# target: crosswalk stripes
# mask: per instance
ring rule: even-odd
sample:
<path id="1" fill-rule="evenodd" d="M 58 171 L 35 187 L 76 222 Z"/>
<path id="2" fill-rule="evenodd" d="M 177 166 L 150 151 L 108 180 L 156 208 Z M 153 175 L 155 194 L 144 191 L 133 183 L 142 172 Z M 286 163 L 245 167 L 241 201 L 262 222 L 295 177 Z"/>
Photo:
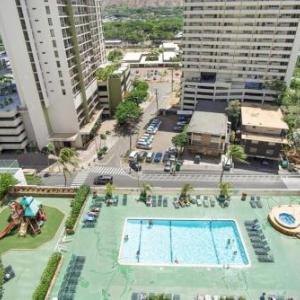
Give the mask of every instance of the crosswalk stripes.
<path id="1" fill-rule="evenodd" d="M 98 175 L 128 175 L 124 169 L 119 167 L 120 168 L 113 167 L 95 166 L 90 169 L 90 173 L 94 173 Z"/>
<path id="2" fill-rule="evenodd" d="M 76 187 L 80 186 L 80 185 L 84 184 L 90 172 L 88 171 L 82 171 L 78 172 L 78 173 L 73 180 L 72 184 L 71 185 L 71 186 Z"/>

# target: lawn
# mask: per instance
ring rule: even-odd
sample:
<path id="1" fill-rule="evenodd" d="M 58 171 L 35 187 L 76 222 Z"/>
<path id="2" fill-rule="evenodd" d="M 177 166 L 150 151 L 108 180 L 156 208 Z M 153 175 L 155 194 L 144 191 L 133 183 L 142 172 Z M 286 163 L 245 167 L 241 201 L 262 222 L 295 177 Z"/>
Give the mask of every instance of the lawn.
<path id="1" fill-rule="evenodd" d="M 26 181 L 28 185 L 43 185 L 43 182 L 41 177 L 34 175 L 25 175 Z"/>
<path id="2" fill-rule="evenodd" d="M 46 223 L 42 228 L 42 233 L 38 235 L 34 236 L 29 235 L 29 234 L 25 237 L 18 237 L 18 229 L 14 230 L 13 234 L 6 236 L 0 240 L 0 255 L 7 251 L 11 249 L 33 249 L 38 247 L 48 241 L 52 239 L 56 233 L 63 219 L 64 215 L 61 211 L 55 208 L 47 206 L 44 206 L 44 208 L 48 218 Z M 8 223 L 7 222 L 10 212 L 9 208 L 5 208 L 0 214 L 0 231 L 2 231 Z"/>

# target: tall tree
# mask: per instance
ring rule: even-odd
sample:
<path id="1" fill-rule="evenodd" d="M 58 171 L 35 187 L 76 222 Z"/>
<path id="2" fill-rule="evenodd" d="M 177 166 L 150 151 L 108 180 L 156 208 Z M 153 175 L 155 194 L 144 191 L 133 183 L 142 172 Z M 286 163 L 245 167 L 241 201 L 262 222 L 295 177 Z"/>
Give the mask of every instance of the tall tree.
<path id="1" fill-rule="evenodd" d="M 63 172 L 64 180 L 64 184 L 66 187 L 67 183 L 67 175 L 69 175 L 72 173 L 72 169 L 78 165 L 78 160 L 77 155 L 75 150 L 71 148 L 62 148 L 60 151 L 58 156 L 51 155 L 51 158 L 55 159 L 58 165 L 59 169 Z"/>
<path id="2" fill-rule="evenodd" d="M 174 136 L 171 141 L 172 141 L 172 144 L 178 149 L 179 149 L 180 154 L 182 154 L 185 146 L 188 144 L 188 136 L 186 131 L 184 129 L 184 131 Z"/>
<path id="3" fill-rule="evenodd" d="M 226 109 L 226 112 L 230 121 L 232 125 L 232 129 L 236 131 L 238 127 L 240 122 L 241 110 L 241 104 L 239 100 L 233 100 L 231 101 L 230 101 Z"/>
<path id="4" fill-rule="evenodd" d="M 181 189 L 180 195 L 180 199 L 184 199 L 185 200 L 190 192 L 193 190 L 193 186 L 190 184 L 184 184 Z"/>
<path id="5" fill-rule="evenodd" d="M 229 146 L 227 151 L 224 163 L 224 165 L 226 165 L 231 161 L 247 162 L 246 161 L 247 156 L 244 150 L 244 147 L 240 145 L 234 145 L 234 144 Z M 224 174 L 224 169 L 222 165 L 222 169 L 219 182 L 220 184 L 222 183 Z"/>

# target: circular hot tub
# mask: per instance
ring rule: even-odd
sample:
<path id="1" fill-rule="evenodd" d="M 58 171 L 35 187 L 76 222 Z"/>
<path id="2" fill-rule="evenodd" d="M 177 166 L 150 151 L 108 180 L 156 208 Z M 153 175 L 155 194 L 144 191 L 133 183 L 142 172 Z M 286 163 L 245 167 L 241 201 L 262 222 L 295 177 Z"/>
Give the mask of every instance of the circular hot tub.
<path id="1" fill-rule="evenodd" d="M 283 226 L 289 228 L 295 228 L 299 226 L 299 224 L 296 220 L 294 216 L 292 214 L 285 212 L 281 212 L 283 213 L 279 213 L 276 218 L 277 222 L 281 224 Z"/>

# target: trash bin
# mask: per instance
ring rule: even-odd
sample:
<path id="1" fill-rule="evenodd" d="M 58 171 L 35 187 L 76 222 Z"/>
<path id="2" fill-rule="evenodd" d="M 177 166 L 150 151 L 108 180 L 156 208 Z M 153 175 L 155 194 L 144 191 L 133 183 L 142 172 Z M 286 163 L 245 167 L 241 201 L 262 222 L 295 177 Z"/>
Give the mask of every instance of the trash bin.
<path id="1" fill-rule="evenodd" d="M 176 165 L 176 171 L 180 171 L 181 165 L 181 164 L 177 162 Z"/>

